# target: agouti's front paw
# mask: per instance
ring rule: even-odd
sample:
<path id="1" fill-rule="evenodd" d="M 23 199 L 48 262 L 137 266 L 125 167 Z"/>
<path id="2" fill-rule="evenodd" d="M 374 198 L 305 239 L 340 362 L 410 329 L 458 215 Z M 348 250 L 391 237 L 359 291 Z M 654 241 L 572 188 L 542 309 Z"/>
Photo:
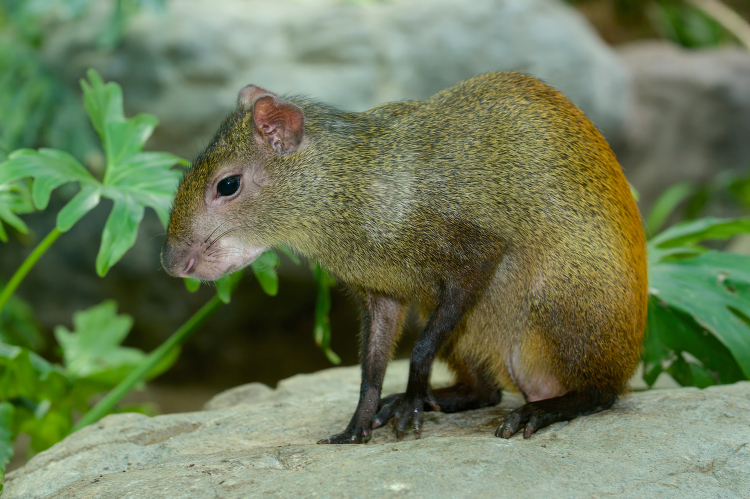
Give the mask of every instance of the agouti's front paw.
<path id="1" fill-rule="evenodd" d="M 377 414 L 372 423 L 372 428 L 377 428 L 382 426 L 392 419 L 392 423 L 397 433 L 397 438 L 401 439 L 407 426 L 411 424 L 411 428 L 417 433 L 421 432 L 423 412 L 427 404 L 432 410 L 439 411 L 440 409 L 431 390 L 428 389 L 427 393 L 423 396 L 409 397 L 407 393 L 395 394 L 388 396 L 382 400 Z"/>

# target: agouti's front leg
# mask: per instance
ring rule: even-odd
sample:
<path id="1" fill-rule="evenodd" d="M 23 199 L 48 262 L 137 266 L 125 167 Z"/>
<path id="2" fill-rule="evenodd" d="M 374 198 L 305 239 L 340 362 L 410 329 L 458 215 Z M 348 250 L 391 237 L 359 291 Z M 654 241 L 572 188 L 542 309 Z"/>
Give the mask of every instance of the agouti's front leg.
<path id="1" fill-rule="evenodd" d="M 369 440 L 372 430 L 372 421 L 379 405 L 383 381 L 386 369 L 394 344 L 401 330 L 405 312 L 405 305 L 394 299 L 368 291 L 362 293 L 364 314 L 362 325 L 360 355 L 362 370 L 362 377 L 359 402 L 356 410 L 348 426 L 343 432 L 319 441 L 319 444 L 363 443 Z"/>
<path id="2" fill-rule="evenodd" d="M 457 327 L 472 304 L 475 296 L 474 291 L 467 286 L 445 283 L 441 292 L 440 297 L 426 325 L 419 335 L 411 355 L 409 377 L 406 393 L 388 397 L 380 408 L 373 422 L 373 429 L 381 426 L 393 418 L 393 424 L 396 429 L 398 438 L 402 437 L 405 430 L 409 424 L 417 434 L 421 431 L 423 413 L 426 404 L 434 410 L 440 410 L 429 385 L 432 364 L 438 352 Z"/>

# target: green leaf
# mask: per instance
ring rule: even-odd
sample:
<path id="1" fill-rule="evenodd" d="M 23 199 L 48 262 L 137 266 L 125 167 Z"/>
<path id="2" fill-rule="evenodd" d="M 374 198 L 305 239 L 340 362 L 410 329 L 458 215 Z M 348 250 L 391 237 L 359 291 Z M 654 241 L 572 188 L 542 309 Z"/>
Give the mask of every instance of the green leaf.
<path id="1" fill-rule="evenodd" d="M 109 300 L 83 311 L 75 313 L 72 320 L 76 331 L 72 332 L 63 326 L 56 326 L 54 333 L 63 351 L 64 364 L 68 375 L 74 379 L 87 378 L 97 375 L 116 373 L 113 377 L 119 381 L 144 359 L 145 354 L 138 349 L 120 346 L 134 324 L 132 317 L 124 314 L 118 316 L 116 302 Z"/>
<path id="2" fill-rule="evenodd" d="M 645 222 L 645 228 L 647 236 L 657 233 L 662 227 L 671 214 L 673 213 L 677 206 L 693 194 L 696 189 L 690 182 L 683 182 L 671 186 L 665 191 L 659 197 L 654 203 Z"/>
<path id="3" fill-rule="evenodd" d="M 275 296 L 278 292 L 278 280 L 277 269 L 280 263 L 278 255 L 274 251 L 270 250 L 261 254 L 256 260 L 251 263 L 251 268 L 261 287 L 268 296 Z"/>
<path id="4" fill-rule="evenodd" d="M 62 399 L 68 392 L 71 385 L 70 381 L 60 369 L 27 349 L 0 343 L 0 400 L 11 400 L 22 397 L 34 401 L 38 401 L 46 399 L 54 401 Z"/>
<path id="5" fill-rule="evenodd" d="M 23 234 L 28 233 L 28 227 L 16 214 L 24 214 L 33 212 L 34 208 L 31 196 L 31 191 L 28 184 L 24 182 L 15 182 L 7 184 L 0 184 L 0 241 L 7 242 L 8 238 L 3 226 L 3 221 Z"/>
<path id="6" fill-rule="evenodd" d="M 118 85 L 112 82 L 105 84 L 99 75 L 95 70 L 91 69 L 86 73 L 90 83 L 82 79 L 80 83 L 84 91 L 84 104 L 88 115 L 94 128 L 104 142 L 106 124 L 112 122 L 121 122 L 125 120 L 123 110 L 122 94 Z"/>
<path id="7" fill-rule="evenodd" d="M 31 448 L 36 452 L 40 452 L 47 449 L 67 436 L 72 426 L 72 411 L 70 406 L 66 405 L 60 405 L 62 406 L 50 408 L 45 412 L 36 417 L 24 417 L 18 428 L 19 432 L 28 434 L 31 438 Z"/>
<path id="8" fill-rule="evenodd" d="M 54 189 L 70 182 L 77 182 L 82 190 L 58 213 L 57 228 L 61 231 L 67 231 L 82 217 L 97 205 L 102 197 L 110 198 L 115 203 L 103 231 L 102 242 L 96 261 L 97 273 L 102 276 L 135 244 L 138 228 L 147 207 L 152 208 L 165 227 L 168 221 L 170 208 L 181 172 L 171 168 L 177 164 L 188 165 L 185 161 L 167 153 L 143 152 L 143 148 L 158 122 L 153 115 L 141 114 L 127 120 L 123 114 L 121 88 L 115 83 L 106 83 L 91 69 L 88 73 L 90 82 L 82 81 L 85 106 L 94 127 L 101 139 L 107 162 L 103 180 L 99 181 L 68 153 L 51 149 L 21 150 L 12 153 L 7 161 L 0 165 L 0 185 L 28 177 L 34 178 L 33 189 L 34 204 L 40 209 L 45 208 Z"/>
<path id="9" fill-rule="evenodd" d="M 316 301 L 314 324 L 314 338 L 316 343 L 321 349 L 331 363 L 337 365 L 341 363 L 340 357 L 330 348 L 331 330 L 329 315 L 331 305 L 330 288 L 336 281 L 317 263 L 313 268 L 314 277 L 318 285 L 318 293 Z"/>
<path id="10" fill-rule="evenodd" d="M 230 303 L 231 299 L 231 294 L 241 280 L 243 271 L 240 270 L 233 273 L 225 275 L 216 281 L 216 288 L 219 299 L 226 304 Z"/>
<path id="11" fill-rule="evenodd" d="M 730 180 L 727 189 L 733 196 L 738 201 L 746 208 L 750 208 L 750 175 L 739 178 L 734 178 Z"/>
<path id="12" fill-rule="evenodd" d="M 4 473 L 10 460 L 13 456 L 14 452 L 13 443 L 13 433 L 11 429 L 15 408 L 10 402 L 0 402 L 0 492 L 2 492 L 2 487 L 4 483 Z"/>
<path id="13" fill-rule="evenodd" d="M 27 348 L 33 351 L 42 349 L 44 344 L 41 327 L 35 319 L 34 312 L 29 304 L 17 297 L 11 297 L 0 313 L 0 342 Z M 0 291 L 4 288 L 0 282 Z"/>
<path id="14" fill-rule="evenodd" d="M 74 198 L 63 207 L 58 214 L 57 219 L 57 228 L 62 232 L 66 232 L 87 213 L 99 204 L 101 197 L 101 191 L 97 185 L 84 185 Z"/>
<path id="15" fill-rule="evenodd" d="M 698 246 L 699 242 L 710 239 L 725 240 L 740 234 L 750 232 L 750 219 L 744 218 L 731 219 L 709 218 L 703 218 L 695 220 L 687 221 L 672 226 L 651 239 L 648 243 L 648 256 L 650 264 L 655 264 L 676 254 L 681 255 L 696 255 L 704 252 L 705 248 Z"/>
<path id="16" fill-rule="evenodd" d="M 643 358 L 644 366 L 644 381 L 651 386 L 660 373 L 666 369 L 679 383 L 689 386 L 707 386 L 717 382 L 725 384 L 745 379 L 743 372 L 728 349 L 719 339 L 697 323 L 691 315 L 668 307 L 656 297 L 650 297 L 648 307 L 647 326 L 644 344 Z M 689 371 L 680 363 L 685 362 L 684 353 L 688 353 L 694 359 L 698 361 L 700 365 L 692 360 L 688 363 Z M 704 380 L 707 375 L 712 381 Z M 673 367 L 675 361 L 679 364 Z"/>
<path id="17" fill-rule="evenodd" d="M 184 278 L 184 282 L 187 290 L 192 293 L 196 292 L 200 287 L 201 281 L 198 279 L 188 278 Z"/>
<path id="18" fill-rule="evenodd" d="M 750 379 L 750 320 L 750 274 L 750 257 L 737 254 L 708 251 L 695 257 L 672 261 L 651 262 L 649 269 L 649 291 L 651 295 L 657 297 L 664 305 L 689 315 L 703 328 L 711 334 L 727 348 L 746 377 Z"/>
<path id="19" fill-rule="evenodd" d="M 62 185 L 72 182 L 79 182 L 82 186 L 86 184 L 98 184 L 97 180 L 74 158 L 69 154 L 63 151 L 42 148 L 37 151 L 26 149 L 17 150 L 9 155 L 9 159 L 0 165 L 0 184 L 9 183 L 19 179 L 31 177 L 35 179 L 32 190 L 34 205 L 40 210 L 45 209 L 48 204 L 52 191 Z"/>
<path id="20" fill-rule="evenodd" d="M 96 259 L 96 269 L 99 276 L 104 276 L 111 267 L 134 245 L 137 235 L 137 229 L 144 215 L 144 207 L 128 196 L 122 199 L 116 199 L 109 217 L 106 222 L 102 235 L 102 243 Z"/>

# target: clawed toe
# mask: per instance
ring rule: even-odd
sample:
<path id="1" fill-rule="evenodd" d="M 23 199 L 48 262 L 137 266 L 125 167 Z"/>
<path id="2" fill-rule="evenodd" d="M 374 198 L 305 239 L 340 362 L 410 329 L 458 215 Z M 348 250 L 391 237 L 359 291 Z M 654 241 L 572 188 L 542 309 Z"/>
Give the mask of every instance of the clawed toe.
<path id="1" fill-rule="evenodd" d="M 409 426 L 417 434 L 421 432 L 423 415 L 426 406 L 439 412 L 440 408 L 431 392 L 429 392 L 423 397 L 408 397 L 406 393 L 390 395 L 382 400 L 378 412 L 373 420 L 372 427 L 376 428 L 384 426 L 388 421 L 392 421 L 398 439 L 403 438 L 404 433 Z"/>
<path id="2" fill-rule="evenodd" d="M 368 442 L 371 437 L 371 433 L 363 429 L 358 430 L 353 428 L 352 430 L 346 429 L 344 432 L 324 438 L 317 442 L 319 444 L 359 444 Z"/>

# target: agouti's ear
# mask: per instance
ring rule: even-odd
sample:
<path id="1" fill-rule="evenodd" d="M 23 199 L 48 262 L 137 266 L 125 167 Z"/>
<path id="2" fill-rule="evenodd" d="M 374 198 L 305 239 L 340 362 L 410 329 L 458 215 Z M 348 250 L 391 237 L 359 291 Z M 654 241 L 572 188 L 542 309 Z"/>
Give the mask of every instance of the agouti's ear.
<path id="1" fill-rule="evenodd" d="M 256 132 L 261 139 L 272 147 L 277 154 L 285 154 L 295 151 L 302 140 L 304 125 L 304 116 L 301 109 L 295 105 L 279 98 L 272 94 L 267 94 L 259 96 L 253 103 L 253 119 Z"/>
<path id="2" fill-rule="evenodd" d="M 254 103 L 261 95 L 273 95 L 272 93 L 260 87 L 250 84 L 242 88 L 239 93 L 237 101 L 238 109 L 245 111 L 251 110 Z"/>

